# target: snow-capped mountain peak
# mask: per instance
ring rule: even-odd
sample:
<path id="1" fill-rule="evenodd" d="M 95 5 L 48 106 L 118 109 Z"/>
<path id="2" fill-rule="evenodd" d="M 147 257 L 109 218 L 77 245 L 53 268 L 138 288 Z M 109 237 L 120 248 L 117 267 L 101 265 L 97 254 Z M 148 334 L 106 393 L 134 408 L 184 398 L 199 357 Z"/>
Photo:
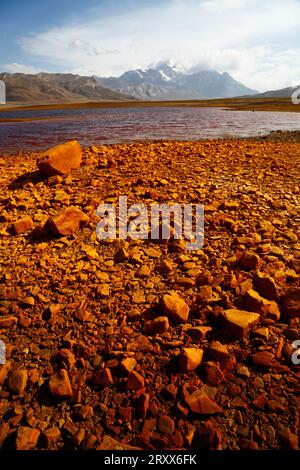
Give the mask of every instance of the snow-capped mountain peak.
<path id="1" fill-rule="evenodd" d="M 98 80 L 102 85 L 122 93 L 125 93 L 140 99 L 155 99 L 159 100 L 178 99 L 198 99 L 232 97 L 257 93 L 235 80 L 226 72 L 222 74 L 214 70 L 204 70 L 195 72 L 186 70 L 183 66 L 172 61 L 156 63 L 145 70 L 140 69 L 130 70 L 124 73 L 120 77 L 100 78 Z"/>

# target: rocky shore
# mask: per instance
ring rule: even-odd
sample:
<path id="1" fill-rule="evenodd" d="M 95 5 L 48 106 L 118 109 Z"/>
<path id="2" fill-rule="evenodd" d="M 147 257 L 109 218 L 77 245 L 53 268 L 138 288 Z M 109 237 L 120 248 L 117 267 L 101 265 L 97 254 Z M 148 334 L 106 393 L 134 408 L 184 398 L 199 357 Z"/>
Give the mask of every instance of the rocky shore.
<path id="1" fill-rule="evenodd" d="M 299 428 L 299 389 L 300 367 L 292 344 L 299 338 L 300 292 L 300 223 L 299 204 L 300 147 L 299 142 L 280 138 L 276 140 L 213 140 L 201 142 L 165 142 L 125 144 L 82 148 L 75 142 L 43 155 L 23 152 L 13 156 L 0 156 L 0 338 L 6 348 L 6 363 L 0 366 L 0 448 L 31 449 L 297 449 Z M 96 236 L 97 208 L 101 202 L 117 204 L 120 195 L 126 195 L 129 203 L 203 203 L 205 207 L 205 243 L 201 250 L 187 251 L 184 240 L 129 240 L 99 241 Z"/>

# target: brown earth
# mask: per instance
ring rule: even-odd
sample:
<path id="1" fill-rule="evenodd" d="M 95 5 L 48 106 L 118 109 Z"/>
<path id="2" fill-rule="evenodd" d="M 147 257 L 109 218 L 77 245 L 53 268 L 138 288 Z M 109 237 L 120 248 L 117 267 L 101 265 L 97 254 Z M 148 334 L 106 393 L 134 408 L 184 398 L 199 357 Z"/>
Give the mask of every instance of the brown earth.
<path id="1" fill-rule="evenodd" d="M 56 102 L 50 104 L 46 102 L 38 102 L 33 100 L 31 103 L 18 101 L 19 102 L 8 102 L 0 107 L 0 112 L 20 110 L 33 110 L 70 109 L 103 108 L 117 108 L 150 107 L 218 107 L 232 109 L 234 110 L 288 112 L 300 112 L 300 105 L 296 105 L 292 103 L 291 98 L 266 98 L 242 97 L 240 98 L 229 98 L 202 100 L 186 100 L 164 101 L 135 101 L 131 100 L 127 101 L 98 101 L 75 102 L 71 103 L 66 101 L 58 103 Z M 20 121 L 32 120 L 34 118 L 0 119 L 0 122 L 6 122 L 19 120 Z"/>
<path id="2" fill-rule="evenodd" d="M 69 175 L 43 177 L 37 169 L 36 160 L 41 155 L 24 152 L 0 158 L 0 338 L 6 345 L 6 364 L 0 367 L 0 447 L 23 449 L 91 449 L 98 448 L 191 449 L 297 449 L 299 428 L 299 366 L 292 363 L 293 341 L 299 339 L 300 244 L 299 239 L 299 185 L 300 147 L 297 142 L 252 141 L 161 142 L 104 146 L 83 149 L 83 163 Z M 128 203 L 141 202 L 148 205 L 154 202 L 205 203 L 205 243 L 203 249 L 188 252 L 183 241 L 118 240 L 98 241 L 96 236 L 97 206 L 102 202 L 118 203 L 119 195 L 128 195 Z M 71 233 L 58 239 L 49 229 L 55 220 L 56 233 Z M 72 216 L 75 207 L 84 222 L 81 226 Z M 68 219 L 61 216 L 69 206 Z"/>

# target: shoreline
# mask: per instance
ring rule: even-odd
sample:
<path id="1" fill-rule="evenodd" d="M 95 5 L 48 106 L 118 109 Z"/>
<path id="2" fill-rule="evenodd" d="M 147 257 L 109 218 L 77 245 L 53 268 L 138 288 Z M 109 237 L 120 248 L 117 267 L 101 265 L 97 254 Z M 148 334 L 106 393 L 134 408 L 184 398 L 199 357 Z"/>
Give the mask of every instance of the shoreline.
<path id="1" fill-rule="evenodd" d="M 99 108 L 103 109 L 116 108 L 156 107 L 216 107 L 227 108 L 231 110 L 250 111 L 263 111 L 286 112 L 300 112 L 300 105 L 293 105 L 290 98 L 229 98 L 225 99 L 193 100 L 161 101 L 129 101 L 107 102 L 89 102 L 67 103 L 37 104 L 28 104 L 24 103 L 20 104 L 16 104 L 11 106 L 8 104 L 0 106 L 0 112 L 27 111 L 47 110 L 56 109 L 80 109 Z"/>
<path id="2" fill-rule="evenodd" d="M 211 138 L 211 137 L 194 140 L 163 139 L 147 140 L 141 140 L 126 142 L 117 142 L 98 144 L 83 145 L 82 147 L 87 149 L 93 146 L 101 148 L 102 147 L 110 147 L 126 145 L 140 145 L 161 144 L 165 143 L 172 144 L 181 143 L 183 144 L 207 142 L 229 142 L 233 141 L 242 142 L 283 142 L 300 143 L 300 131 L 290 131 L 274 130 L 266 134 L 255 136 L 246 136 L 242 137 L 230 136 L 225 136 L 217 138 Z M 16 151 L 6 152 L 0 152 L 0 158 L 8 156 L 13 157 L 13 156 L 18 157 L 18 155 L 23 153 L 28 154 L 39 154 L 48 151 L 49 145 L 44 148 L 35 150 L 21 149 Z"/>

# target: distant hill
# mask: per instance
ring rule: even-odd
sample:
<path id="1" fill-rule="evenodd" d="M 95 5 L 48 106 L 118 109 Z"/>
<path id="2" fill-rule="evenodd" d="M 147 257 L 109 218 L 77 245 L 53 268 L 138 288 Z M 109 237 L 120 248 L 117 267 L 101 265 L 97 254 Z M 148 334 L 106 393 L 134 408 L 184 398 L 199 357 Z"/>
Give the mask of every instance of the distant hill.
<path id="1" fill-rule="evenodd" d="M 133 97 L 124 95 L 123 93 L 105 88 L 93 77 L 82 76 L 70 74 L 62 74 L 58 73 L 52 74 L 47 73 L 31 74 L 15 73 L 17 74 L 1 73 L 0 80 L 4 81 L 6 85 L 6 98 L 8 102 L 43 103 L 59 103 L 91 101 L 124 101 L 134 99 Z"/>
<path id="2" fill-rule="evenodd" d="M 250 89 L 234 79 L 226 72 L 221 74 L 213 70 L 204 70 L 192 73 L 187 72 L 181 66 L 164 63 L 155 67 L 144 70 L 139 69 L 127 71 L 118 77 L 97 77 L 98 81 L 101 85 L 119 92 L 131 95 L 138 99 L 151 100 L 201 99 L 214 98 L 225 98 L 237 96 L 245 94 L 250 95 L 257 93 L 256 90 Z"/>
<path id="3" fill-rule="evenodd" d="M 300 89 L 300 85 L 298 86 L 285 88 L 276 90 L 272 90 L 265 92 L 252 95 L 252 97 L 257 98 L 285 98 L 288 97 L 289 99 L 295 90 Z"/>

